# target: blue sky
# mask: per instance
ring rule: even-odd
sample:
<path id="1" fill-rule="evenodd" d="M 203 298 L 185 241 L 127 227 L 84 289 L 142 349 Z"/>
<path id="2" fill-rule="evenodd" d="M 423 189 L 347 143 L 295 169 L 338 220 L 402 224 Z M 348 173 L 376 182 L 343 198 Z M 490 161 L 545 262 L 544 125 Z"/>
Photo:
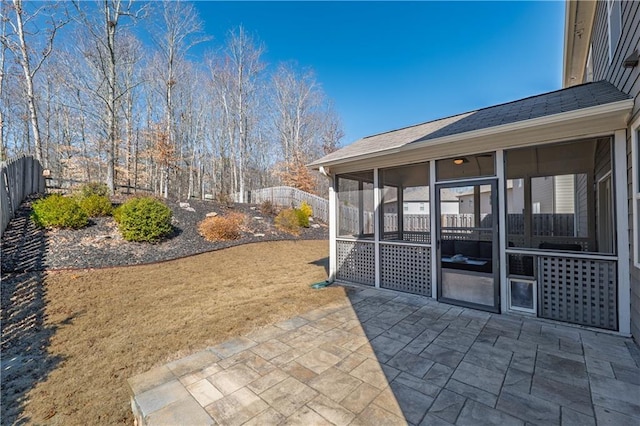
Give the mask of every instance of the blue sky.
<path id="1" fill-rule="evenodd" d="M 266 46 L 265 61 L 274 66 L 281 61 L 296 60 L 301 67 L 311 67 L 340 114 L 345 132 L 343 146 L 365 136 L 525 97 L 561 88 L 564 12 L 565 5 L 563 1 L 467 2 L 224 2 L 199 1 L 196 5 L 215 44 L 223 42 L 229 29 L 242 25 Z"/>

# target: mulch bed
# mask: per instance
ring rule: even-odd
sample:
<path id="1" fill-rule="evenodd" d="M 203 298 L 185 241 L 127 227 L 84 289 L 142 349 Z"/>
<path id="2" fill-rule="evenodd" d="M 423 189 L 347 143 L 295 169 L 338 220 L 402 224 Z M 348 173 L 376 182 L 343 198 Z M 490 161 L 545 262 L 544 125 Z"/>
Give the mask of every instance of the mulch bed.
<path id="1" fill-rule="evenodd" d="M 47 230 L 43 232 L 36 229 L 28 217 L 31 211 L 30 204 L 31 200 L 27 200 L 17 212 L 3 235 L 1 249 L 3 274 L 28 269 L 45 270 L 79 268 L 78 269 L 134 265 L 159 262 L 244 244 L 263 241 L 292 240 L 317 240 L 328 239 L 328 225 L 318 222 L 312 222 L 316 227 L 304 228 L 298 237 L 279 230 L 274 226 L 274 217 L 262 214 L 258 206 L 238 203 L 228 206 L 212 201 L 190 200 L 186 208 L 180 206 L 180 202 L 174 201 L 166 202 L 173 212 L 174 233 L 165 240 L 155 244 L 127 242 L 121 236 L 113 219 L 109 217 L 91 219 L 89 226 L 78 230 Z M 198 223 L 212 212 L 223 215 L 230 211 L 236 211 L 245 214 L 247 218 L 247 225 L 243 231 L 241 238 L 231 241 L 209 242 L 198 234 Z M 44 252 L 35 266 L 32 261 L 26 266 L 23 250 L 29 243 L 30 235 L 44 233 Z"/>

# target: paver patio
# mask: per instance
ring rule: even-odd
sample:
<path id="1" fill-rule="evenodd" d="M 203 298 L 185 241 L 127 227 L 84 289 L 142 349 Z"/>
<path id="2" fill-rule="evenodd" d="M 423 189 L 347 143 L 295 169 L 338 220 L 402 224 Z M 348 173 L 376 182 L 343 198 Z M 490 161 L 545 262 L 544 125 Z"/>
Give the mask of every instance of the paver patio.
<path id="1" fill-rule="evenodd" d="M 347 287 L 349 299 L 342 305 L 316 310 L 223 343 L 129 379 L 134 413 L 139 424 L 258 425 L 272 424 L 327 425 L 492 425 L 556 424 L 561 425 L 640 425 L 640 352 L 630 339 L 520 316 L 498 315 L 442 304 L 431 299 L 382 290 Z"/>

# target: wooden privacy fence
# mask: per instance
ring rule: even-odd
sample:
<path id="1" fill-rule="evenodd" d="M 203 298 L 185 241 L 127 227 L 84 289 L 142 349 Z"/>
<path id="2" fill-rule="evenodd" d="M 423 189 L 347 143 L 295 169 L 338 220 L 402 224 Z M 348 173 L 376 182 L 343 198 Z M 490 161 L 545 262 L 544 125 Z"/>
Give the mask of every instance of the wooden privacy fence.
<path id="1" fill-rule="evenodd" d="M 303 201 L 310 205 L 313 211 L 313 216 L 325 222 L 329 222 L 329 201 L 316 195 L 305 192 L 296 188 L 285 186 L 281 186 L 248 191 L 245 195 L 245 199 L 248 203 L 259 204 L 265 201 L 269 201 L 275 205 L 283 207 L 299 207 Z M 238 192 L 233 196 L 236 201 L 240 199 Z"/>
<path id="2" fill-rule="evenodd" d="M 0 177 L 1 181 L 0 188 L 1 234 L 3 234 L 9 222 L 22 202 L 28 195 L 36 193 L 41 193 L 45 191 L 45 181 L 43 175 L 43 170 L 40 162 L 33 157 L 29 156 L 23 156 L 0 163 Z"/>

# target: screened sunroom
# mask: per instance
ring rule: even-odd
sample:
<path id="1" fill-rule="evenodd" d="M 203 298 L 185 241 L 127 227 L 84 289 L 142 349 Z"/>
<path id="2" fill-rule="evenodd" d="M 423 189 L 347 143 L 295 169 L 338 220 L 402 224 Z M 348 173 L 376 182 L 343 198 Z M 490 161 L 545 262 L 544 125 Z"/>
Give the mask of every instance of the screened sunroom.
<path id="1" fill-rule="evenodd" d="M 312 164 L 331 178 L 331 278 L 340 282 L 377 287 L 435 298 L 446 303 L 495 312 L 514 311 L 528 315 L 625 333 L 629 332 L 629 268 L 627 224 L 626 117 L 633 102 L 607 82 L 596 82 L 364 138 Z"/>

